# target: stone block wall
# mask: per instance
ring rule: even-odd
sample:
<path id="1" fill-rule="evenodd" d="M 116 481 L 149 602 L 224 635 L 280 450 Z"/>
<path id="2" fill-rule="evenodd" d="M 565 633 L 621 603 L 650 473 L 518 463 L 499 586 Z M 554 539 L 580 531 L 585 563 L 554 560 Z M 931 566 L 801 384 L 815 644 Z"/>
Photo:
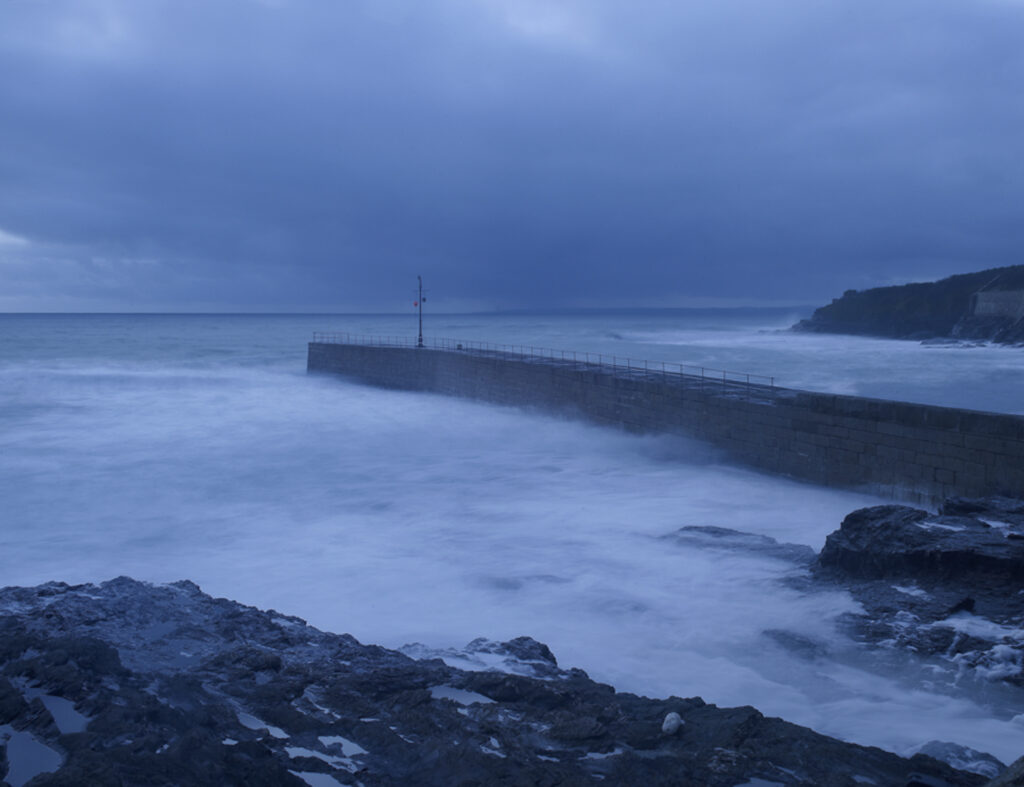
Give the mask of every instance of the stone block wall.
<path id="1" fill-rule="evenodd" d="M 974 294 L 973 299 L 972 314 L 979 316 L 997 316 L 1017 320 L 1024 317 L 1024 290 L 1009 291 L 991 290 Z"/>
<path id="2" fill-rule="evenodd" d="M 310 343 L 308 370 L 340 374 L 365 383 L 388 388 L 436 392 L 516 406 L 536 407 L 638 432 L 668 432 L 691 436 L 719 447 L 729 459 L 766 471 L 825 485 L 860 490 L 897 499 L 929 504 L 953 495 L 976 496 L 998 494 L 1024 498 L 1024 417 L 889 401 L 711 381 L 695 377 L 645 375 L 579 362 L 545 362 L 517 355 L 339 344 Z"/>

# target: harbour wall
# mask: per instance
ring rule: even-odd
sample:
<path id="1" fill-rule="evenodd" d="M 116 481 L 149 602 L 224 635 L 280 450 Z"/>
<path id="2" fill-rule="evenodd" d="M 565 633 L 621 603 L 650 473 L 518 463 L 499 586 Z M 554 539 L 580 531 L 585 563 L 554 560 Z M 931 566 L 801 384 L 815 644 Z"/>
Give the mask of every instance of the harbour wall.
<path id="1" fill-rule="evenodd" d="M 867 398 L 811 392 L 664 371 L 496 351 L 405 347 L 313 342 L 308 347 L 308 370 L 342 375 L 367 384 L 389 388 L 441 393 L 508 405 L 535 407 L 637 432 L 675 433 L 703 440 L 719 448 L 728 459 L 766 471 L 814 483 L 868 492 L 888 498 L 931 504 L 950 496 L 1003 495 L 1024 498 L 1024 417 Z"/>

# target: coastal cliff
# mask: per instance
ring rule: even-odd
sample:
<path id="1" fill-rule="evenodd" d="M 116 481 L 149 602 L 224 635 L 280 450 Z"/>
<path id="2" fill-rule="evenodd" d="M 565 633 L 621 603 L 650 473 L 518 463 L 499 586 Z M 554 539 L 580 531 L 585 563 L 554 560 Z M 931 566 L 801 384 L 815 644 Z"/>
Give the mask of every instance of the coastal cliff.
<path id="1" fill-rule="evenodd" d="M 919 340 L 937 338 L 981 340 L 1012 344 L 1024 344 L 1024 264 L 952 276 L 939 281 L 869 289 L 861 291 L 849 290 L 830 304 L 817 309 L 811 317 L 793 326 L 794 330 L 811 332 L 848 334 Z"/>

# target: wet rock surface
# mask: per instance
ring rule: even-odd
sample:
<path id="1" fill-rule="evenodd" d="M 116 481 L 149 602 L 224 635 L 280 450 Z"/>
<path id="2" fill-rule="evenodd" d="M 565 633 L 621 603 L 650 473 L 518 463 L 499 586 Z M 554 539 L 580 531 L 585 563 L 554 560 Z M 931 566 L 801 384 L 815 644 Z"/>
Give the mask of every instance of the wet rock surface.
<path id="1" fill-rule="evenodd" d="M 98 585 L 0 589 L 0 775 L 13 784 L 49 785 L 114 784 L 362 785 L 615 784 L 729 785 L 767 783 L 789 785 L 980 785 L 987 780 L 920 753 L 907 760 L 882 750 L 839 742 L 749 708 L 717 708 L 697 698 L 649 699 L 615 691 L 575 669 L 562 670 L 547 647 L 525 637 L 501 644 L 479 640 L 449 659 L 417 658 L 312 628 L 299 619 L 210 597 L 189 581 L 157 587 L 122 578 Z"/>
<path id="2" fill-rule="evenodd" d="M 815 581 L 843 585 L 864 606 L 864 613 L 848 617 L 850 632 L 863 641 L 940 657 L 955 673 L 1008 682 L 1024 688 L 1024 502 L 1005 498 L 963 499 L 948 499 L 937 514 L 904 506 L 890 505 L 861 509 L 848 515 L 840 528 L 829 536 L 814 568 Z"/>
<path id="3" fill-rule="evenodd" d="M 829 535 L 817 563 L 823 569 L 833 569 L 843 575 L 860 579 L 909 578 L 938 581 L 970 587 L 996 585 L 1004 591 L 1024 578 L 1024 527 L 1017 512 L 1005 512 L 994 505 L 985 508 L 984 501 L 956 499 L 934 516 L 926 511 L 898 505 L 877 506 L 855 511 L 845 518 L 839 530 Z M 1006 499 L 998 499 L 1006 509 Z"/>
<path id="4" fill-rule="evenodd" d="M 781 543 L 770 537 L 742 532 L 722 527 L 710 526 L 686 526 L 664 538 L 683 546 L 694 546 L 699 548 L 712 549 L 735 553 L 747 553 L 770 557 L 800 565 L 812 565 L 818 557 L 813 549 L 805 545 Z"/>
<path id="5" fill-rule="evenodd" d="M 1024 756 L 1014 762 L 986 787 L 1024 787 Z"/>
<path id="6" fill-rule="evenodd" d="M 819 556 L 801 545 L 784 544 L 763 536 L 717 528 L 689 527 L 664 537 L 680 545 L 742 553 L 783 561 L 792 568 L 778 580 L 804 593 L 846 591 L 859 603 L 860 610 L 843 614 L 837 622 L 851 645 L 840 652 L 836 643 L 815 640 L 793 631 L 769 628 L 762 632 L 765 641 L 812 665 L 826 660 L 900 675 L 909 687 L 918 679 L 932 691 L 947 691 L 953 698 L 965 693 L 989 705 L 997 716 L 1024 718 L 1024 501 L 1008 498 L 949 498 L 936 514 L 897 504 L 854 510 L 827 539 Z M 955 765 L 992 777 L 1003 765 L 988 754 L 963 749 L 955 744 L 933 741 L 921 750 Z"/>

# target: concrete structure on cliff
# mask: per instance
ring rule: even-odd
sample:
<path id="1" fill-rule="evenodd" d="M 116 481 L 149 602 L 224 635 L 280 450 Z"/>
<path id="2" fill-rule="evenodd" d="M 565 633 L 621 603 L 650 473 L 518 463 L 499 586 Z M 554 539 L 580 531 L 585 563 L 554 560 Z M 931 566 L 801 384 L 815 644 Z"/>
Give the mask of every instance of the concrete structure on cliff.
<path id="1" fill-rule="evenodd" d="M 1024 498 L 1024 417 L 780 388 L 768 379 L 754 379 L 746 375 L 710 374 L 682 367 L 639 363 L 589 354 L 440 341 L 424 349 L 345 336 L 316 335 L 308 350 L 308 371 L 340 374 L 364 383 L 395 389 L 436 392 L 515 406 L 531 406 L 633 431 L 677 433 L 703 440 L 722 449 L 725 459 L 805 481 L 931 504 L 950 496 L 1004 495 Z"/>
<path id="2" fill-rule="evenodd" d="M 1024 290 L 984 290 L 971 295 L 971 314 L 975 316 L 990 317 L 1002 317 L 1014 321 L 1024 319 Z"/>

